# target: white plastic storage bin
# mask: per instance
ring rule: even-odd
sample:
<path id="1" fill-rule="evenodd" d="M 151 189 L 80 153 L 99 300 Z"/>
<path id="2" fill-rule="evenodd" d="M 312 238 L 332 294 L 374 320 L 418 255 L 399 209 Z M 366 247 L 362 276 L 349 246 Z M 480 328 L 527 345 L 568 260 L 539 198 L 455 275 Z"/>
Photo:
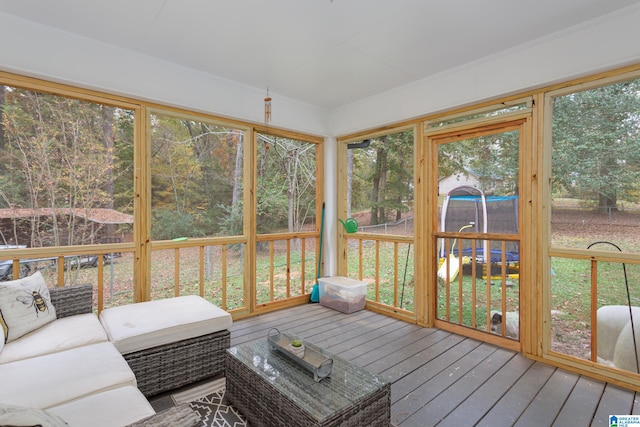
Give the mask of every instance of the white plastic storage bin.
<path id="1" fill-rule="evenodd" d="M 367 287 L 367 283 L 362 281 L 341 276 L 333 276 L 318 279 L 320 304 L 324 306 L 347 314 L 364 309 L 365 305 Z"/>

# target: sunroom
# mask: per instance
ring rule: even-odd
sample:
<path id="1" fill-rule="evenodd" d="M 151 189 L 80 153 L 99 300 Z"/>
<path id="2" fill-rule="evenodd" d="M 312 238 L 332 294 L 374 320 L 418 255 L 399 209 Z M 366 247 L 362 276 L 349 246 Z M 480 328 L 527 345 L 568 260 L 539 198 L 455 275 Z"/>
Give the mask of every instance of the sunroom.
<path id="1" fill-rule="evenodd" d="M 292 1 L 188 3 L 146 0 L 137 3 L 64 1 L 51 4 L 0 0 L 0 34 L 5 41 L 0 60 L 0 280 L 16 279 L 40 271 L 50 288 L 93 283 L 95 313 L 125 304 L 198 294 L 232 315 L 236 325 L 251 325 L 257 317 L 289 312 L 300 318 L 319 279 L 342 276 L 366 283 L 366 312 L 340 317 L 336 322 L 394 321 L 511 351 L 534 366 L 552 366 L 577 377 L 571 390 L 588 380 L 603 385 L 600 401 L 612 396 L 609 386 L 631 400 L 616 415 L 636 413 L 635 394 L 640 385 L 634 314 L 640 297 L 640 100 L 639 1 L 454 2 L 436 6 L 418 1 L 319 0 L 303 5 Z M 392 393 L 394 423 L 411 425 Z M 245 341 L 239 327 L 232 334 L 232 343 Z"/>

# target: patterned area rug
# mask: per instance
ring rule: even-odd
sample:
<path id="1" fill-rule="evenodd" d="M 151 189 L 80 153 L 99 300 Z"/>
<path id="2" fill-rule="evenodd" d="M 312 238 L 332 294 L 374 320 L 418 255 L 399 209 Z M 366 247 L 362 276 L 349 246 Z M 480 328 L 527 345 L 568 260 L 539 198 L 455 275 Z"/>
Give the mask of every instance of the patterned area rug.
<path id="1" fill-rule="evenodd" d="M 172 395 L 172 399 L 176 405 L 189 402 L 190 406 L 200 415 L 203 427 L 244 427 L 248 425 L 246 420 L 240 412 L 228 403 L 225 397 L 225 379 L 221 378 L 198 386 L 186 391 Z"/>

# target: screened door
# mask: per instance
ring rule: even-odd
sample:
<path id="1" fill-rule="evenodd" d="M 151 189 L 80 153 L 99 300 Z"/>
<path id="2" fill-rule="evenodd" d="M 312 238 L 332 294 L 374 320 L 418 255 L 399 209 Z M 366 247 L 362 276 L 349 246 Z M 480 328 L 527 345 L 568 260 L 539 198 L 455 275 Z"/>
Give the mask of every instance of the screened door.
<path id="1" fill-rule="evenodd" d="M 519 349 L 520 325 L 520 285 L 521 281 L 520 218 L 521 203 L 520 198 L 520 149 L 526 120 L 518 119 L 495 124 L 481 125 L 463 131 L 453 130 L 432 131 L 427 139 L 431 149 L 432 171 L 437 177 L 437 185 L 432 200 L 438 200 L 437 206 L 432 206 L 434 232 L 432 241 L 435 266 L 432 293 L 432 307 L 435 326 Z"/>

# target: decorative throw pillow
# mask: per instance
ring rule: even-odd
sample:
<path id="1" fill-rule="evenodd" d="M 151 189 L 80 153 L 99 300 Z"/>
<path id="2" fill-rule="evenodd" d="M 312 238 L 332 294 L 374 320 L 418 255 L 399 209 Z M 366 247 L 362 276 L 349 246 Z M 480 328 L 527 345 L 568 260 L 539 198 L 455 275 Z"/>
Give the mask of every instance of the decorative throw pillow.
<path id="1" fill-rule="evenodd" d="M 59 427 L 68 426 L 68 423 L 59 417 L 44 410 L 32 408 L 28 408 L 4 404 L 0 404 L 0 426 L 36 426 Z"/>
<path id="2" fill-rule="evenodd" d="M 55 309 L 51 303 L 48 289 L 40 271 L 30 276 L 17 280 L 5 282 L 0 282 L 0 323 L 4 331 L 4 342 L 10 342 L 56 319 Z"/>

